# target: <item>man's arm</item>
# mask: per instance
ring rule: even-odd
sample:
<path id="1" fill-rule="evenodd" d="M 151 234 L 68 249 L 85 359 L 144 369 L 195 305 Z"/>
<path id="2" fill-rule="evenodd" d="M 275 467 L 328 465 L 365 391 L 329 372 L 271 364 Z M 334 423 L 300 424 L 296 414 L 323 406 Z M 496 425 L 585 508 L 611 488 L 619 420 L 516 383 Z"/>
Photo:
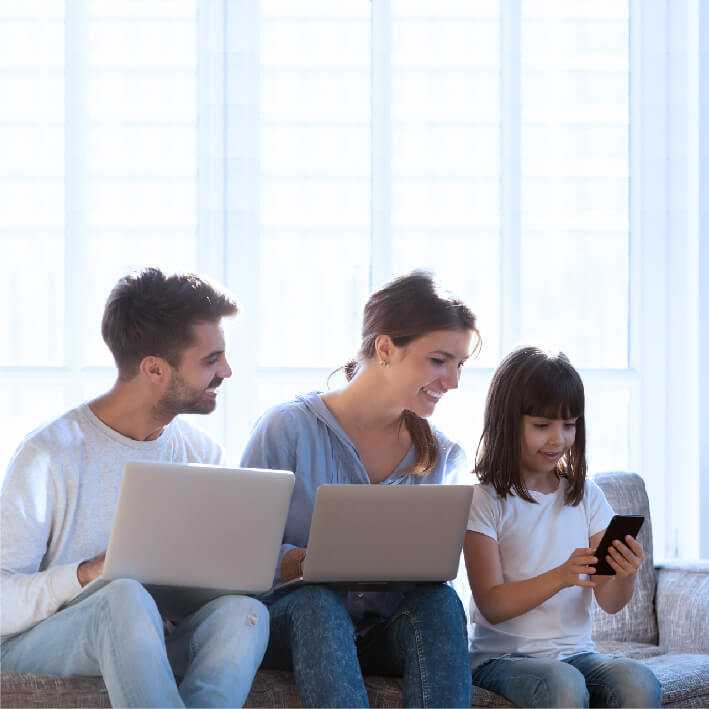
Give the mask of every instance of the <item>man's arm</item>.
<path id="1" fill-rule="evenodd" d="M 0 631 L 3 637 L 24 631 L 53 614 L 67 601 L 77 594 L 81 587 L 77 572 L 79 562 L 59 565 L 39 571 L 50 539 L 54 510 L 54 488 L 51 476 L 50 456 L 29 442 L 22 445 L 11 461 L 5 476 L 0 501 L 0 518 L 2 522 L 2 533 L 0 543 L 0 582 L 2 589 L 2 611 L 0 615 Z"/>

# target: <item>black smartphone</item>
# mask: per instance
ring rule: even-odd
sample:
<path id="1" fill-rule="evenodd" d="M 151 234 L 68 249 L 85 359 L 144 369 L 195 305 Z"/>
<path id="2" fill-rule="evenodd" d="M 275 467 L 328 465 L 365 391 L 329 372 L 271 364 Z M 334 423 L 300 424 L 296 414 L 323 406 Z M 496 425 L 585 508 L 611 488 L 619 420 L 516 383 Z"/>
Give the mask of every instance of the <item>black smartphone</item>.
<path id="1" fill-rule="evenodd" d="M 624 541 L 626 535 L 630 535 L 636 537 L 644 521 L 644 515 L 614 515 L 609 524 L 594 554 L 599 559 L 595 566 L 596 570 L 595 575 L 615 575 L 615 571 L 607 562 L 605 558 L 608 553 L 608 549 L 614 540 L 618 539 Z"/>

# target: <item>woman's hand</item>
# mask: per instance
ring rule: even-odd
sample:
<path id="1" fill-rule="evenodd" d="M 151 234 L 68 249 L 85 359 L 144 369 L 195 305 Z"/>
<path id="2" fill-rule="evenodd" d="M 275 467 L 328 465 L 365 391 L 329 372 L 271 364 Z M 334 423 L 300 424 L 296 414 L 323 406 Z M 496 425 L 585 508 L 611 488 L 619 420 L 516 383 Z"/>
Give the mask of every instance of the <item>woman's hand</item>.
<path id="1" fill-rule="evenodd" d="M 640 543 L 630 535 L 626 535 L 624 542 L 616 539 L 609 548 L 606 560 L 619 578 L 624 578 L 632 575 L 636 573 L 645 558 L 643 549 Z"/>
<path id="2" fill-rule="evenodd" d="M 594 548 L 588 548 L 578 548 L 574 550 L 567 561 L 556 569 L 559 575 L 561 588 L 567 588 L 572 586 L 595 587 L 595 583 L 587 578 L 580 578 L 580 575 L 590 575 L 595 573 L 595 565 L 598 560 L 594 555 Z"/>
<path id="3" fill-rule="evenodd" d="M 284 554 L 281 563 L 280 576 L 283 583 L 302 576 L 302 567 L 306 549 L 301 547 L 295 547 Z"/>

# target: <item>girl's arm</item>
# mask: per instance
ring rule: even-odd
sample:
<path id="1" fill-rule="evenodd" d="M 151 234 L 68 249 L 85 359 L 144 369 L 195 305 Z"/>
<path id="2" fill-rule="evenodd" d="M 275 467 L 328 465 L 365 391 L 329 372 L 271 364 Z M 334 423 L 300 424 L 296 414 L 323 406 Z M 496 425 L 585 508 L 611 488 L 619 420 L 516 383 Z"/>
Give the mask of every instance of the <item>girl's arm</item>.
<path id="1" fill-rule="evenodd" d="M 476 605 L 485 618 L 493 625 L 520 615 L 538 606 L 564 588 L 572 586 L 595 587 L 594 582 L 578 576 L 593 573 L 592 564 L 596 562 L 592 548 L 577 548 L 565 563 L 538 576 L 519 582 L 504 582 L 498 544 L 495 540 L 479 532 L 467 531 L 464 544 L 464 554 L 469 581 Z"/>
<path id="2" fill-rule="evenodd" d="M 631 536 L 627 535 L 624 543 L 619 540 L 614 541 L 606 560 L 612 568 L 616 571 L 616 575 L 597 575 L 593 577 L 596 584 L 595 597 L 600 607 L 609 614 L 618 613 L 630 600 L 633 594 L 636 574 L 644 558 L 644 552 L 639 542 Z M 590 544 L 596 549 L 603 535 L 603 531 L 591 537 Z"/>

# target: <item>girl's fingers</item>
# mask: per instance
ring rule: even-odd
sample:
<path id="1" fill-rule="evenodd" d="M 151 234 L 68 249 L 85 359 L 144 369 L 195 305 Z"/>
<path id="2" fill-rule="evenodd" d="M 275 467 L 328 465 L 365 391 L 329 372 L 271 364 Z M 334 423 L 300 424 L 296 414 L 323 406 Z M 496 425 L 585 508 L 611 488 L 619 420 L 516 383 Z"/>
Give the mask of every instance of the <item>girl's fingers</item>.
<path id="1" fill-rule="evenodd" d="M 593 554 L 593 550 L 581 550 L 577 550 L 578 554 L 575 553 L 572 557 L 573 561 L 578 564 L 588 565 L 592 565 L 598 562 L 597 557 Z M 583 551 L 583 554 L 579 553 Z"/>
<path id="2" fill-rule="evenodd" d="M 639 562 L 629 550 L 626 557 L 624 550 L 611 546 L 609 549 L 607 560 L 610 566 L 619 574 L 626 576 L 635 572 L 639 566 Z"/>
<path id="3" fill-rule="evenodd" d="M 643 560 L 642 549 L 640 549 L 640 555 L 638 555 L 630 548 L 621 542 L 617 541 L 613 543 L 618 552 L 629 564 L 635 568 L 638 568 Z"/>
<path id="4" fill-rule="evenodd" d="M 575 585 L 585 587 L 595 588 L 596 585 L 597 584 L 589 579 L 582 578 L 578 578 L 575 583 Z"/>
<path id="5" fill-rule="evenodd" d="M 576 565 L 570 568 L 576 577 L 579 575 L 591 575 L 595 574 L 595 562 L 581 565 Z"/>
<path id="6" fill-rule="evenodd" d="M 631 549 L 635 556 L 642 560 L 644 559 L 644 552 L 642 546 L 636 539 L 629 535 L 627 535 L 625 540 L 625 544 Z"/>

